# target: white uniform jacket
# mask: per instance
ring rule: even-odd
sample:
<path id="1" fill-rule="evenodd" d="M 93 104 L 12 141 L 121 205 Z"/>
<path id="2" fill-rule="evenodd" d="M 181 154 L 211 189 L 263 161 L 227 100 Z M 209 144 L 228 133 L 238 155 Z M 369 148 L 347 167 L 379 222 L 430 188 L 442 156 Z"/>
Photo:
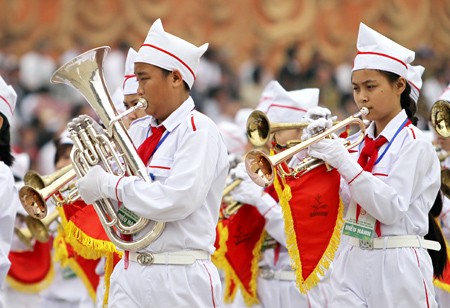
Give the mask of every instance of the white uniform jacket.
<path id="1" fill-rule="evenodd" d="M 153 182 L 146 182 L 136 177 L 127 177 L 122 179 L 117 186 L 117 195 L 124 205 L 138 215 L 154 221 L 166 221 L 166 226 L 162 234 L 158 239 L 148 246 L 146 250 L 153 252 L 166 252 L 182 250 L 204 250 L 212 254 L 214 250 L 215 230 L 219 215 L 219 208 L 229 166 L 226 147 L 216 126 L 211 119 L 195 110 L 193 99 L 189 98 L 162 123 L 166 129 L 161 139 L 159 147 L 146 165 Z M 135 120 L 130 128 L 129 133 L 137 148 L 151 133 L 150 125 L 156 126 L 156 120 L 150 116 Z M 109 187 L 109 195 L 114 196 L 116 192 L 116 187 Z"/>

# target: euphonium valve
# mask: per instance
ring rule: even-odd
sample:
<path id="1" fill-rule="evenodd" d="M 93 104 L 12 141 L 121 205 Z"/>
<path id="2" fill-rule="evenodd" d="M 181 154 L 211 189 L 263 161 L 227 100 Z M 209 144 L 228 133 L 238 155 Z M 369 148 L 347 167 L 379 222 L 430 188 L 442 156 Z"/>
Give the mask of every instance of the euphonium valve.
<path id="1" fill-rule="evenodd" d="M 364 139 L 365 125 L 363 121 L 360 117 L 367 115 L 369 112 L 367 108 L 363 107 L 360 111 L 319 134 L 307 140 L 276 155 L 270 156 L 259 150 L 250 150 L 245 156 L 245 167 L 251 179 L 259 186 L 266 187 L 272 184 L 274 179 L 274 168 L 281 163 L 289 159 L 302 150 L 306 149 L 311 145 L 327 137 L 341 129 L 349 125 L 356 124 L 360 126 L 360 133 L 359 137 L 351 143 L 347 144 L 345 148 L 349 149 L 359 144 Z"/>

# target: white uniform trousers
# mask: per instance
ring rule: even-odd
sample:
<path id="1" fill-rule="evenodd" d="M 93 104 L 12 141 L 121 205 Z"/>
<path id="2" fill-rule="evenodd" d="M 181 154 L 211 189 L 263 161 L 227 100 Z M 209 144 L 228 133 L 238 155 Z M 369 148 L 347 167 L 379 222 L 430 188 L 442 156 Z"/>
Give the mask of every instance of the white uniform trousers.
<path id="1" fill-rule="evenodd" d="M 365 250 L 348 244 L 333 263 L 333 271 L 331 272 L 332 294 L 329 307 L 381 307 L 385 308 L 398 307 L 426 307 L 433 308 L 437 307 L 433 282 L 433 269 L 430 257 L 426 249 L 418 248 L 402 248 Z"/>
<path id="2" fill-rule="evenodd" d="M 222 299 L 221 283 L 217 269 L 211 261 L 207 260 L 198 260 L 190 265 L 165 265 L 155 264 L 146 266 L 130 261 L 128 269 L 124 270 L 124 260 L 122 259 L 115 267 L 111 276 L 109 300 L 108 306 L 116 308 L 137 307 L 180 308 L 187 307 L 185 308 L 199 307 L 203 308 L 216 307 L 221 307 Z"/>

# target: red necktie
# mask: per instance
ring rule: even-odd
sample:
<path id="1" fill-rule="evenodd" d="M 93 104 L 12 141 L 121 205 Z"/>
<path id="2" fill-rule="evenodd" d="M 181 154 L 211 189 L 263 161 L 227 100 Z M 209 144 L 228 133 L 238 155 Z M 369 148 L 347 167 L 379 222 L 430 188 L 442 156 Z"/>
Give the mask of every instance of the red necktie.
<path id="1" fill-rule="evenodd" d="M 383 135 L 374 140 L 366 135 L 364 147 L 361 152 L 359 157 L 358 162 L 365 171 L 371 172 L 378 157 L 378 151 L 381 146 L 387 142 L 387 140 Z M 378 236 L 382 235 L 381 234 L 380 224 L 378 220 L 376 223 L 375 230 Z M 360 205 L 358 203 L 356 211 L 356 221 L 358 221 L 361 209 Z"/>
<path id="2" fill-rule="evenodd" d="M 137 152 L 140 157 L 144 163 L 145 165 L 153 154 L 162 135 L 166 128 L 162 125 L 158 127 L 151 127 L 151 135 L 141 144 L 137 150 Z"/>

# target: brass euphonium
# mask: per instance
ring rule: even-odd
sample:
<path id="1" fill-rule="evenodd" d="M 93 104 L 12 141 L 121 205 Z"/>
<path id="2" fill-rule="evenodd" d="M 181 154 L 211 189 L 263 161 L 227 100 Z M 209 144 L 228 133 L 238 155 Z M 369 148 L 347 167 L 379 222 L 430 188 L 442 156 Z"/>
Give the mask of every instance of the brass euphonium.
<path id="1" fill-rule="evenodd" d="M 349 149 L 359 144 L 364 139 L 365 125 L 361 117 L 368 114 L 369 110 L 363 106 L 360 111 L 319 134 L 303 142 L 276 155 L 270 156 L 259 150 L 250 150 L 245 156 L 245 165 L 247 172 L 252 180 L 259 186 L 266 187 L 272 184 L 274 179 L 274 171 L 275 167 L 291 158 L 296 154 L 301 151 L 308 148 L 311 145 L 350 125 L 359 125 L 360 129 L 360 133 L 358 138 L 345 146 Z M 308 164 L 325 163 L 318 159 L 310 158 Z"/>
<path id="2" fill-rule="evenodd" d="M 98 124 L 93 122 L 89 117 L 79 117 L 75 119 L 67 126 L 74 144 L 71 154 L 72 164 L 79 178 L 84 176 L 93 165 L 101 164 L 110 173 L 121 176 L 138 176 L 147 182 L 151 182 L 145 166 L 138 155 L 132 142 L 122 122 L 118 121 L 124 114 L 118 115 L 106 86 L 103 69 L 103 61 L 110 48 L 106 47 L 99 47 L 86 52 L 78 56 L 61 67 L 54 73 L 51 79 L 51 83 L 63 83 L 73 87 L 81 93 L 95 111 L 102 123 L 106 126 L 107 134 L 103 131 L 98 129 Z M 126 215 L 136 219 L 128 220 L 128 224 L 121 221 L 111 200 L 107 199 L 100 199 L 93 204 L 97 214 L 111 242 L 123 250 L 136 251 L 147 246 L 158 238 L 164 229 L 165 223 L 153 221 L 138 216 L 122 206 L 120 211 L 126 211 Z M 145 108 L 146 101 L 141 99 L 136 108 Z M 134 235 L 132 240 L 122 239 L 121 234 Z M 140 231 L 152 224 L 150 230 L 144 234 Z"/>

